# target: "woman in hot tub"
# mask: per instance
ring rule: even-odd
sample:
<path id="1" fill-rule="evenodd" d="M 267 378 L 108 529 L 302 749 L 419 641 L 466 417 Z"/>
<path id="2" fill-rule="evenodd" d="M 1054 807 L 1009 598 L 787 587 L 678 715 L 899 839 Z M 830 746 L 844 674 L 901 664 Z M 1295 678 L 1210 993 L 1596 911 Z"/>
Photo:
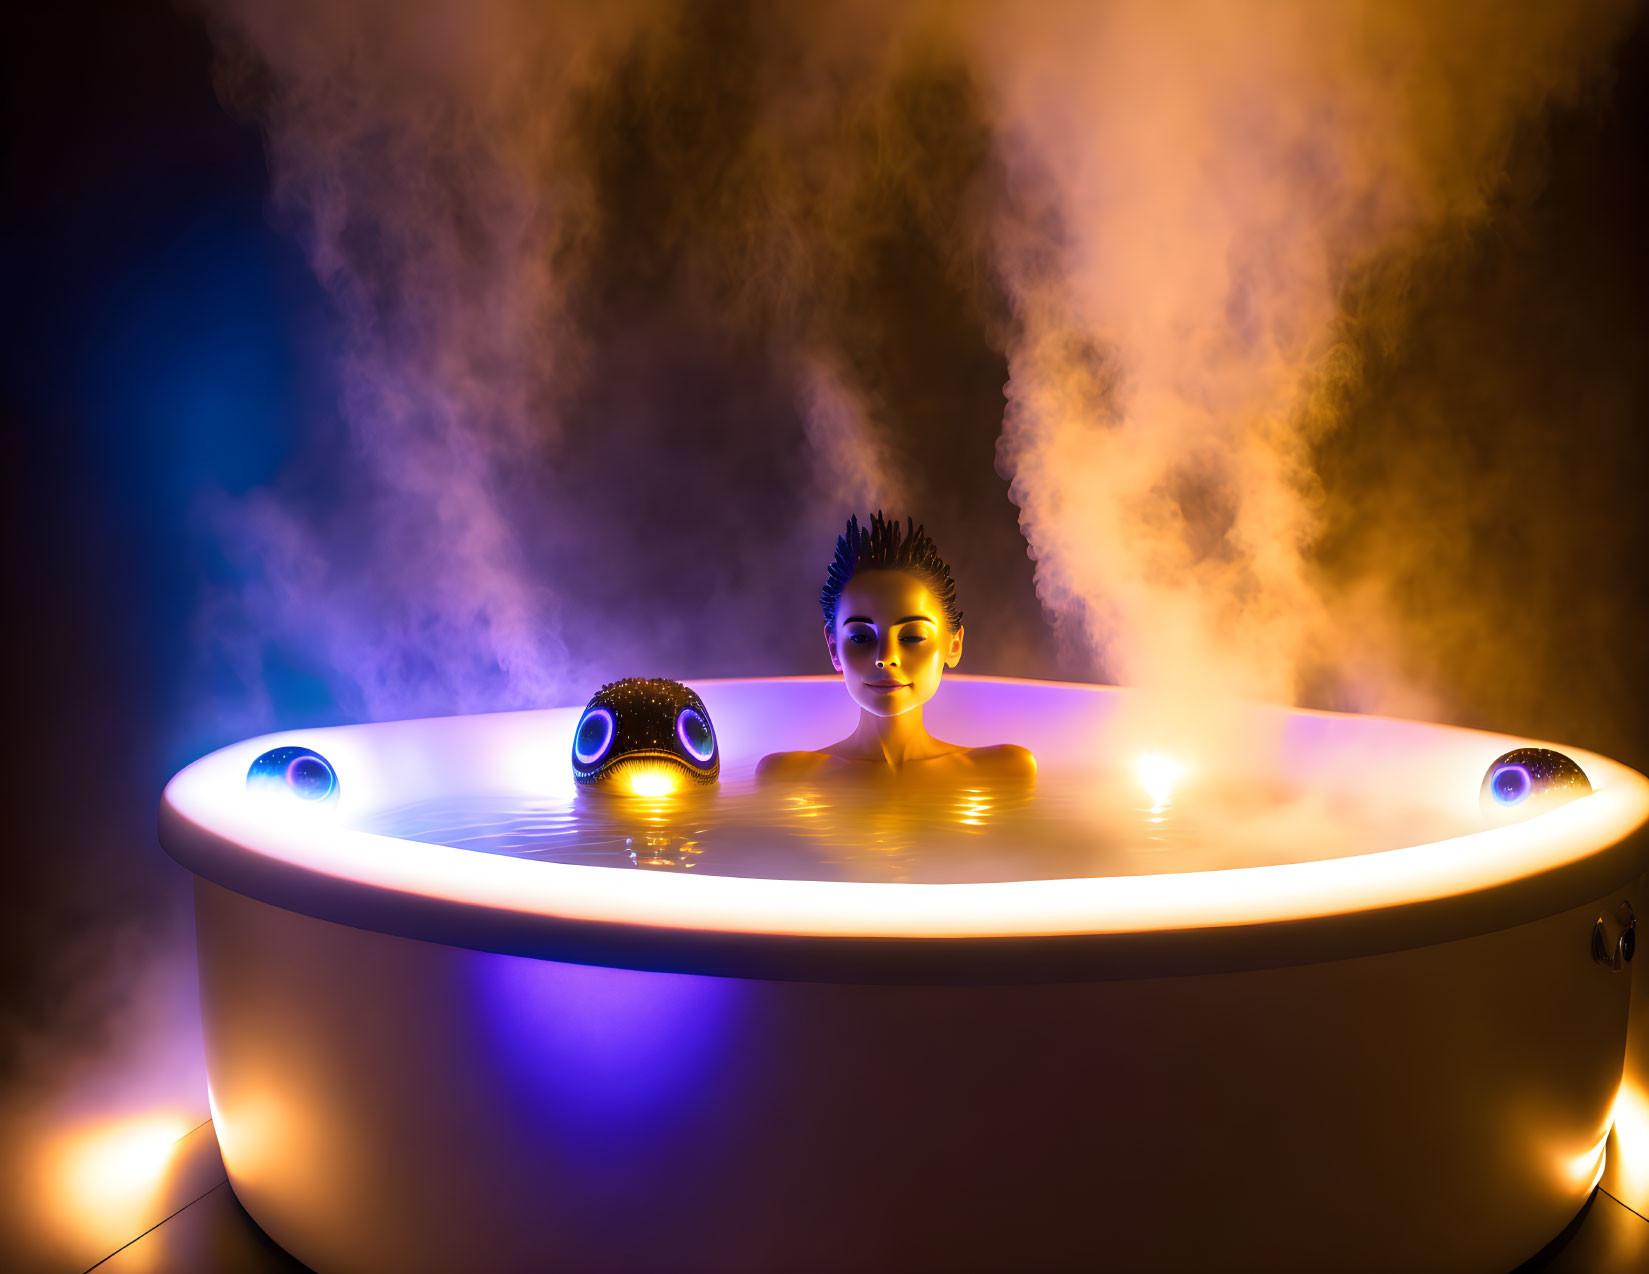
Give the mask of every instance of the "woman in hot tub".
<path id="1" fill-rule="evenodd" d="M 1029 749 L 1013 744 L 971 748 L 934 738 L 923 726 L 923 706 L 938 691 L 944 670 L 959 664 L 965 635 L 950 570 L 922 528 L 885 519 L 878 511 L 864 529 L 850 516 L 821 593 L 825 640 L 832 663 L 860 711 L 857 728 L 845 738 L 814 751 L 774 753 L 763 758 L 756 772 L 760 780 L 860 775 L 934 778 L 1031 779 L 1037 766 Z"/>

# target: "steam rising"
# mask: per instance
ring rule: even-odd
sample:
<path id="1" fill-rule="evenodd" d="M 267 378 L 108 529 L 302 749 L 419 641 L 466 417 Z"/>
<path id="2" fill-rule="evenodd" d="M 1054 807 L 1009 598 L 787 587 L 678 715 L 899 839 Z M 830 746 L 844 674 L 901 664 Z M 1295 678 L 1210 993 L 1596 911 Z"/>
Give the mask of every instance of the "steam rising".
<path id="1" fill-rule="evenodd" d="M 421 685 L 430 705 L 472 709 L 502 694 L 510 702 L 542 701 L 561 675 L 552 584 L 524 569 L 519 532 L 532 507 L 512 509 L 507 490 L 512 465 L 530 462 L 556 424 L 544 406 L 567 348 L 550 256 L 567 192 L 557 180 L 534 180 L 542 138 L 554 134 L 574 67 L 602 38 L 601 9 L 554 11 L 532 26 L 467 21 L 461 6 L 432 6 L 403 22 L 392 5 L 235 5 L 236 35 L 257 50 L 256 81 L 249 61 L 226 61 L 226 96 L 261 101 L 267 107 L 276 204 L 295 220 L 343 320 L 342 413 L 349 427 L 348 477 L 355 481 L 330 525 L 318 525 L 272 499 L 243 511 L 252 554 L 254 626 L 276 633 L 301 623 L 326 644 L 320 659 L 352 675 L 367 712 L 407 707 L 407 687 Z"/>
<path id="2" fill-rule="evenodd" d="M 835 41 L 754 11 L 633 6 L 271 4 L 214 4 L 224 98 L 265 122 L 278 209 L 302 237 L 341 315 L 344 446 L 264 498 L 223 510 L 224 531 L 252 585 L 220 598 L 208 625 L 247 684 L 260 685 L 270 647 L 301 650 L 350 710 L 376 716 L 548 703 L 615 673 L 783 671 L 819 642 L 809 624 L 777 659 L 770 639 L 749 648 L 753 584 L 774 586 L 765 626 L 790 591 L 805 614 L 844 509 L 897 499 L 901 486 L 863 414 L 871 386 L 843 375 L 853 342 L 831 339 L 878 227 L 868 195 L 882 178 L 875 133 L 894 115 L 880 43 L 860 52 L 872 5 Z"/>
<path id="3" fill-rule="evenodd" d="M 1397 275 L 1419 242 L 1484 214 L 1520 119 L 1584 85 L 1624 16 L 1616 0 L 1570 5 L 1261 2 L 819 5 L 802 14 L 741 5 L 305 4 L 212 0 L 226 98 L 266 123 L 279 207 L 293 220 L 338 308 L 344 333 L 342 499 L 292 485 L 224 513 L 257 583 L 213 617 L 234 661 L 254 684 L 269 641 L 299 646 L 369 715 L 527 704 L 578 696 L 596 671 L 795 672 L 817 641 L 801 620 L 823 549 L 846 510 L 909 503 L 1011 617 L 1021 611 L 1000 551 L 1012 513 L 993 484 L 952 462 L 966 441 L 938 398 L 952 365 L 923 366 L 929 399 L 900 369 L 919 365 L 924 333 L 960 314 L 1007 365 L 1006 409 L 997 450 L 1048 619 L 1081 637 L 1107 674 L 1194 702 L 1218 696 L 1395 703 L 1376 590 L 1336 593 L 1313 556 L 1334 499 L 1315 467 L 1391 314 L 1347 305 L 1371 269 Z M 919 268 L 935 303 L 909 323 L 898 308 Z M 1024 631 L 1008 631 L 996 649 L 1039 659 Z M 750 637 L 758 612 L 798 638 Z"/>
<path id="4" fill-rule="evenodd" d="M 1567 94 L 1612 31 L 1622 6 L 1221 3 L 1032 6 L 991 15 L 980 48 L 999 87 L 1007 155 L 1045 192 L 1051 233 L 1032 239 L 1013 226 L 999 237 L 1004 274 L 1019 320 L 1002 451 L 1046 606 L 1077 615 L 1120 678 L 1202 701 L 1214 693 L 1295 702 L 1304 676 L 1357 655 L 1362 627 L 1331 610 L 1311 558 L 1328 498 L 1313 467 L 1314 447 L 1338 424 L 1347 386 L 1359 376 L 1360 316 L 1341 310 L 1342 293 L 1373 260 L 1402 254 L 1421 233 L 1478 216 L 1498 181 L 1517 119 L 1554 95 Z"/>

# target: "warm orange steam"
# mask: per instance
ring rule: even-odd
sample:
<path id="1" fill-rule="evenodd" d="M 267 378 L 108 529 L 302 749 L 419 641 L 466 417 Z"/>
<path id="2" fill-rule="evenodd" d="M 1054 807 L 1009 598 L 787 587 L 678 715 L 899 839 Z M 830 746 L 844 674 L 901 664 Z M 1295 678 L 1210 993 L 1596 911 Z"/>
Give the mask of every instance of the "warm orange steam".
<path id="1" fill-rule="evenodd" d="M 1304 670 L 1367 644 L 1366 621 L 1329 608 L 1310 564 L 1325 494 L 1312 465 L 1312 446 L 1338 424 L 1342 391 L 1359 373 L 1342 291 L 1369 261 L 1402 253 L 1416 236 L 1479 214 L 1498 180 L 1517 120 L 1573 87 L 1623 17 L 1623 4 L 1323 4 L 1308 0 L 1123 3 L 979 8 L 978 56 L 998 90 L 1003 151 L 1046 205 L 1043 217 L 1002 227 L 998 253 L 1019 313 L 1003 447 L 1046 606 L 1076 616 L 1119 677 L 1199 702 L 1224 694 L 1293 702 Z"/>
<path id="2" fill-rule="evenodd" d="M 875 391 L 897 310 L 876 311 L 864 286 L 893 244 L 922 244 L 1006 356 L 1010 379 L 997 463 L 1010 480 L 1044 608 L 1097 652 L 1111 677 L 1162 691 L 1167 713 L 1223 695 L 1295 701 L 1310 674 L 1391 662 L 1381 590 L 1331 598 L 1312 556 L 1334 498 L 1316 472 L 1315 448 L 1342 425 L 1365 339 L 1390 316 L 1347 307 L 1357 279 L 1405 259 L 1424 238 L 1480 217 L 1497 189 L 1517 124 L 1588 82 L 1631 6 L 1624 1 L 1228 0 L 914 0 L 747 7 L 654 0 L 575 5 L 208 0 L 222 44 L 224 85 L 266 121 L 277 190 L 348 322 L 346 416 L 377 491 L 369 617 L 342 624 L 317 662 L 357 674 L 368 711 L 406 711 L 396 670 L 447 679 L 442 708 L 543 701 L 575 676 L 560 635 L 564 581 L 526 555 L 539 530 L 505 503 L 523 464 L 561 436 L 567 388 L 589 372 L 592 334 L 570 297 L 665 278 L 688 318 L 762 347 L 796 398 L 791 422 L 813 475 L 785 512 L 799 525 L 905 495 L 945 440 L 912 441 Z M 246 517 L 273 596 L 260 623 L 366 605 L 303 522 L 272 501 Z M 510 689 L 468 692 L 466 659 Z M 1360 705 L 1416 708 L 1387 685 Z M 774 573 L 764 558 L 729 572 L 730 581 Z"/>

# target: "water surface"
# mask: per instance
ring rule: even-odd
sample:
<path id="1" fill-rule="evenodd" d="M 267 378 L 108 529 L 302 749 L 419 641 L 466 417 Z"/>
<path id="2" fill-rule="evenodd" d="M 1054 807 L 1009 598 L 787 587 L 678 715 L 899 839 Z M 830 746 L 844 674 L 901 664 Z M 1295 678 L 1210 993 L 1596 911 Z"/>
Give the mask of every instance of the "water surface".
<path id="1" fill-rule="evenodd" d="M 1425 843 L 1478 830 L 1480 823 L 1392 793 L 1191 782 L 1166 797 L 1149 795 L 1129 773 L 1044 768 L 1034 787 L 960 786 L 944 789 L 834 783 L 758 787 L 748 775 L 664 798 L 612 797 L 581 791 L 548 800 L 496 795 L 417 802 L 385 810 L 360 825 L 364 831 L 482 852 L 561 863 L 753 878 L 922 883 L 980 882 L 1187 872 L 1341 857 Z"/>

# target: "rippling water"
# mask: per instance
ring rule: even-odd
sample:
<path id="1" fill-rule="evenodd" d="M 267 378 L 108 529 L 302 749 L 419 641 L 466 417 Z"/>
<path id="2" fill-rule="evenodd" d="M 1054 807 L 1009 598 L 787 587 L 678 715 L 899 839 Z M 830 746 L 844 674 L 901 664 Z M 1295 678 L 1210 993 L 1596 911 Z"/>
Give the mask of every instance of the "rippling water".
<path id="1" fill-rule="evenodd" d="M 1148 796 L 1130 775 L 1044 769 L 1033 789 L 979 786 L 924 790 L 894 784 L 757 786 L 747 777 L 665 798 L 612 797 L 582 791 L 553 801 L 493 796 L 420 802 L 382 811 L 361 827 L 376 833 L 470 850 L 562 863 L 754 878 L 927 883 L 1000 881 L 1196 871 L 1347 856 L 1443 839 L 1477 829 L 1461 817 L 1400 797 L 1250 785 L 1190 784 L 1167 800 Z"/>

